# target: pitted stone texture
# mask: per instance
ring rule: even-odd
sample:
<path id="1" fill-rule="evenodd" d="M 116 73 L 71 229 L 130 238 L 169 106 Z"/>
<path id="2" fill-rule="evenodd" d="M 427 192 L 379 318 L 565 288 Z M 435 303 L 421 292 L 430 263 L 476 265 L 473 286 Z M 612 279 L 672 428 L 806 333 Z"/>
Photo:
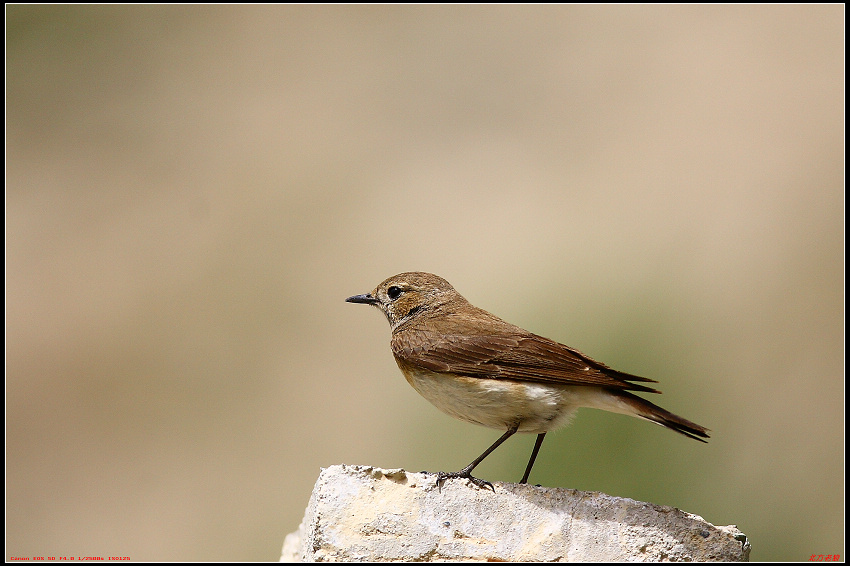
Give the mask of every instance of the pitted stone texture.
<path id="1" fill-rule="evenodd" d="M 746 537 L 735 526 L 717 527 L 692 514 L 673 508 L 592 492 L 495 482 L 495 492 L 479 489 L 465 481 L 448 479 L 438 491 L 435 474 L 415 473 L 364 466 L 339 465 L 323 469 L 316 484 L 299 530 L 286 537 L 281 561 L 748 561 L 750 546 Z"/>

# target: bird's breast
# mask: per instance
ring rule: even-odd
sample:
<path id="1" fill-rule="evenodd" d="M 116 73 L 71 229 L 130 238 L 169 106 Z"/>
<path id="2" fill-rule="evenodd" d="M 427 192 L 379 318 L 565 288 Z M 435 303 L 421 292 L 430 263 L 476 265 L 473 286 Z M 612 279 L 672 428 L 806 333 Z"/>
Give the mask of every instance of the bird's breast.
<path id="1" fill-rule="evenodd" d="M 583 405 L 581 397 L 592 388 L 465 376 L 451 373 L 435 372 L 406 362 L 396 357 L 399 366 L 408 383 L 421 395 L 444 413 L 464 421 L 504 431 L 517 423 L 519 432 L 542 433 L 568 424 L 576 409 Z"/>

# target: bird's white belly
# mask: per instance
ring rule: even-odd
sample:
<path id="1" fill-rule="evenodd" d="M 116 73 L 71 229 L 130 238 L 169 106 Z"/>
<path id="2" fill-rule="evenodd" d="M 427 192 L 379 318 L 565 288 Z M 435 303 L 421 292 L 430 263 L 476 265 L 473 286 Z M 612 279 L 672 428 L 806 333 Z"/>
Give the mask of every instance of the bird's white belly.
<path id="1" fill-rule="evenodd" d="M 533 383 L 506 380 L 457 376 L 418 369 L 403 368 L 403 373 L 410 384 L 424 397 L 443 412 L 458 419 L 496 429 L 505 430 L 518 423 L 518 432 L 542 433 L 567 425 L 578 407 L 599 407 L 610 404 L 609 394 L 600 388 L 596 387 Z"/>

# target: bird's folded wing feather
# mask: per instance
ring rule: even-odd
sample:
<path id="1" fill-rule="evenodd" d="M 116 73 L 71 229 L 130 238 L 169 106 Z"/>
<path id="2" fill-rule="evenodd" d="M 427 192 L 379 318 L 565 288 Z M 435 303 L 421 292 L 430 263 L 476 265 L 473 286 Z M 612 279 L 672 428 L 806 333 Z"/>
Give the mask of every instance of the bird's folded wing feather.
<path id="1" fill-rule="evenodd" d="M 467 330 L 457 333 L 434 332 L 422 329 L 410 329 L 394 334 L 391 344 L 394 354 L 408 364 L 413 364 L 434 372 L 452 373 L 471 377 L 496 378 L 575 385 L 598 386 L 615 389 L 659 393 L 655 389 L 631 382 L 655 382 L 653 380 L 616 371 L 569 347 L 515 327 L 518 330 L 485 334 L 471 333 Z"/>

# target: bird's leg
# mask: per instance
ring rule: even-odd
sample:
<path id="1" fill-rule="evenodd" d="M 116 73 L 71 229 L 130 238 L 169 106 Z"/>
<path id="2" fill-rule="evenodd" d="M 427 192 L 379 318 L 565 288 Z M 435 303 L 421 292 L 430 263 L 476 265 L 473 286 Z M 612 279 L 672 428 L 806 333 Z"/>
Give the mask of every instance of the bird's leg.
<path id="1" fill-rule="evenodd" d="M 530 473 L 539 451 L 544 439 L 546 432 L 545 432 L 538 434 L 532 453 L 525 472 L 523 477 L 519 483 L 523 484 L 527 483 Z"/>
<path id="2" fill-rule="evenodd" d="M 439 472 L 437 475 L 437 486 L 441 489 L 442 484 L 446 479 L 457 478 L 462 478 L 467 479 L 480 488 L 489 487 L 495 494 L 495 489 L 491 483 L 472 476 L 471 474 L 472 470 L 500 445 L 511 436 L 517 432 L 519 424 L 517 423 L 509 429 L 481 455 L 460 471 L 456 472 Z"/>

